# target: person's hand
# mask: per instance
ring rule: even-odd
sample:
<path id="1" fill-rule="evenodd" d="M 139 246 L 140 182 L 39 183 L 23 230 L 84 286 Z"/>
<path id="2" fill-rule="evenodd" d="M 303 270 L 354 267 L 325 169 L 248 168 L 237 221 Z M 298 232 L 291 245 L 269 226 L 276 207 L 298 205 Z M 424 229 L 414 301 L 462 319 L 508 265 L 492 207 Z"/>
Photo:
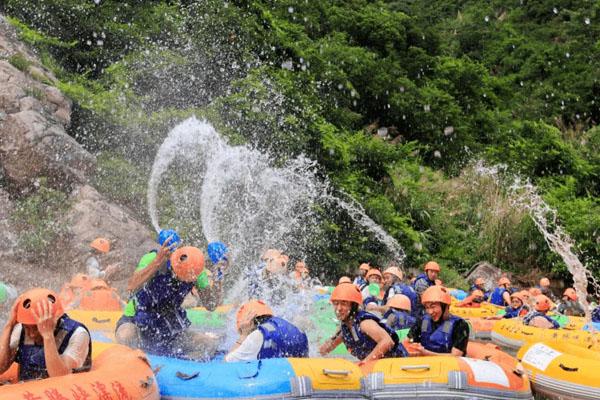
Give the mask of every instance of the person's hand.
<path id="1" fill-rule="evenodd" d="M 320 346 L 318 351 L 321 356 L 325 356 L 330 352 L 329 349 L 329 342 L 326 342 Z"/>
<path id="2" fill-rule="evenodd" d="M 246 317 L 240 322 L 239 331 L 241 336 L 245 338 L 247 336 L 254 330 L 254 317 L 255 319 L 257 313 L 253 312 L 246 315 Z"/>
<path id="3" fill-rule="evenodd" d="M 170 243 L 173 236 L 169 236 L 165 241 L 158 251 L 156 259 L 162 264 L 164 262 L 168 259 L 172 251 L 177 247 L 177 243 L 168 244 Z"/>
<path id="4" fill-rule="evenodd" d="M 54 338 L 54 331 L 56 327 L 56 319 L 53 312 L 54 310 L 54 304 L 48 300 L 44 299 L 36 304 L 36 308 L 32 309 L 32 313 L 36 319 L 37 328 L 41 336 L 45 339 Z"/>
<path id="5" fill-rule="evenodd" d="M 419 356 L 424 355 L 423 353 L 425 349 L 424 348 L 420 343 L 416 342 L 408 342 L 404 344 L 407 351 L 411 357 Z"/>
<path id="6" fill-rule="evenodd" d="M 116 264 L 112 264 L 108 266 L 104 269 L 104 278 L 105 280 L 109 280 L 111 276 L 115 274 L 119 269 L 120 268 L 120 264 L 118 263 Z"/>

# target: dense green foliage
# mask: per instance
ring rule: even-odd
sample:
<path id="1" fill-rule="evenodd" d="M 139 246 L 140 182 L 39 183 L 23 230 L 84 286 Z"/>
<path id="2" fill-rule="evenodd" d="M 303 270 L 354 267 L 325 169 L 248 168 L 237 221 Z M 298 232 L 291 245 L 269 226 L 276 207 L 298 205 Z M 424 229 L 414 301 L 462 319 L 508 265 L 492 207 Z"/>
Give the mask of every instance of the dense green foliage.
<path id="1" fill-rule="evenodd" d="M 60 79 L 59 87 L 79 104 L 72 134 L 92 150 L 107 152 L 98 182 L 116 199 L 143 210 L 141 174 L 170 125 L 193 113 L 208 118 L 234 142 L 250 142 L 284 159 L 304 152 L 316 160 L 334 185 L 360 202 L 371 217 L 404 246 L 410 266 L 416 266 L 433 257 L 461 272 L 483 259 L 508 269 L 565 271 L 563 264 L 547 247 L 526 213 L 513 209 L 505 189 L 493 179 L 477 175 L 470 163 L 479 159 L 508 165 L 508 170 L 537 183 L 547 202 L 558 210 L 560 222 L 574 238 L 585 261 L 599 272 L 600 240 L 597 232 L 600 189 L 600 132 L 595 126 L 600 118 L 600 3 L 589 0 L 475 1 L 471 0 L 385 1 L 350 0 L 310 1 L 273 0 L 195 1 L 122 1 L 82 2 L 75 0 L 6 0 L 5 10 L 20 27 L 24 39 L 38 47 L 46 64 L 52 67 Z M 354 226 L 342 211 L 324 217 L 324 236 L 315 241 L 314 262 L 330 272 L 348 270 L 362 261 L 387 262 L 381 244 Z M 127 176 L 135 176 L 132 193 L 126 194 Z M 374 135 L 378 127 L 387 127 L 387 139 Z"/>

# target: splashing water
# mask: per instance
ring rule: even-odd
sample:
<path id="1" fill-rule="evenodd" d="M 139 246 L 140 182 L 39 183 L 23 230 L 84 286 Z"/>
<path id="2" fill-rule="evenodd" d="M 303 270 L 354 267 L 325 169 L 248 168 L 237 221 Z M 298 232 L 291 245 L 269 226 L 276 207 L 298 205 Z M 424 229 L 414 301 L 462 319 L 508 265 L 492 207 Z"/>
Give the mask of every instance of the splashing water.
<path id="1" fill-rule="evenodd" d="M 158 232 L 160 228 L 158 207 L 159 189 L 164 190 L 165 186 L 173 191 L 179 190 L 183 194 L 174 199 L 178 217 L 190 219 L 197 226 L 201 226 L 202 236 L 208 241 L 220 240 L 232 245 L 232 257 L 237 265 L 252 265 L 266 248 L 275 247 L 295 255 L 303 255 L 318 229 L 318 219 L 314 209 L 318 206 L 339 207 L 345 210 L 354 221 L 368 230 L 389 249 L 390 254 L 400 263 L 405 256 L 401 246 L 366 214 L 360 205 L 346 195 L 343 200 L 331 194 L 328 183 L 318 180 L 314 170 L 317 163 L 304 157 L 296 157 L 279 168 L 273 167 L 273 160 L 268 155 L 246 146 L 230 146 L 208 122 L 189 117 L 170 132 L 157 152 L 148 186 L 148 206 L 153 226 Z M 173 188 L 178 180 L 173 174 L 186 177 L 186 189 Z"/>
<path id="2" fill-rule="evenodd" d="M 574 286 L 580 301 L 583 305 L 589 320 L 590 311 L 587 299 L 588 282 L 592 283 L 596 296 L 600 291 L 600 286 L 589 270 L 583 264 L 576 255 L 574 240 L 565 232 L 558 222 L 557 212 L 545 202 L 534 185 L 528 181 L 523 182 L 519 177 L 515 177 L 508 188 L 512 205 L 520 209 L 527 211 L 551 250 L 561 256 L 573 278 Z M 500 183 L 500 175 L 507 170 L 505 166 L 486 167 L 483 162 L 479 161 L 474 168 L 479 175 L 491 176 Z"/>

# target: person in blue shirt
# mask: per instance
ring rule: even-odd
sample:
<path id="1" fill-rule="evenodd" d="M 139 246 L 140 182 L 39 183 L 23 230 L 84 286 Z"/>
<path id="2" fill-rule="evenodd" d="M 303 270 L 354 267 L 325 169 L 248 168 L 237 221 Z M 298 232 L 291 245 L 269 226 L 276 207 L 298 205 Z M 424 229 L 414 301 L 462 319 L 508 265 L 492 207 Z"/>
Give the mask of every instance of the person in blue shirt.
<path id="1" fill-rule="evenodd" d="M 498 282 L 498 287 L 491 293 L 489 303 L 500 306 L 507 306 L 511 303 L 510 296 L 510 290 L 511 284 L 510 280 L 506 277 L 501 277 Z"/>
<path id="2" fill-rule="evenodd" d="M 229 362 L 248 361 L 272 358 L 307 357 L 309 352 L 307 335 L 294 325 L 284 319 L 274 316 L 271 308 L 260 300 L 251 300 L 240 307 L 236 315 L 237 327 L 240 336 L 235 345 L 225 357 L 225 361 Z"/>
<path id="3" fill-rule="evenodd" d="M 534 309 L 535 311 L 526 315 L 523 320 L 524 324 L 540 328 L 557 329 L 560 327 L 559 323 L 547 315 L 552 306 L 551 300 L 547 296 L 543 295 L 539 295 L 535 297 L 535 304 Z"/>
<path id="4" fill-rule="evenodd" d="M 396 357 L 404 357 L 408 355 L 394 330 L 385 325 L 376 315 L 361 310 L 362 298 L 360 291 L 354 284 L 344 283 L 337 285 L 330 297 L 337 318 L 341 323 L 339 330 L 319 348 L 319 353 L 324 356 L 332 351 L 343 342 L 350 353 L 361 361 L 362 363 L 383 358 Z"/>
<path id="5" fill-rule="evenodd" d="M 368 286 L 368 283 L 365 276 L 371 268 L 371 266 L 367 263 L 361 263 L 358 269 L 358 273 L 353 283 L 360 289 L 362 290 L 364 286 Z"/>
<path id="6" fill-rule="evenodd" d="M 204 268 L 204 255 L 199 249 L 189 246 L 180 247 L 168 256 L 170 252 L 170 246 L 167 240 L 158 252 L 156 257 L 147 267 L 136 271 L 129 281 L 128 288 L 133 294 L 131 299 L 135 305 L 135 312 L 132 318 L 133 323 L 139 336 L 139 347 L 148 352 L 153 354 L 184 358 L 206 358 L 213 354 L 217 344 L 216 337 L 188 329 L 191 324 L 182 305 L 185 298 L 197 285 Z"/>
<path id="7" fill-rule="evenodd" d="M 436 285 L 435 281 L 440 273 L 441 269 L 438 263 L 434 261 L 428 261 L 424 266 L 424 272 L 416 277 L 412 285 L 413 288 L 417 294 L 416 312 L 412 314 L 419 316 L 423 315 L 424 309 L 422 304 L 420 298 L 425 291 L 430 287 Z"/>
<path id="8" fill-rule="evenodd" d="M 483 293 L 484 297 L 483 299 L 484 301 L 488 301 L 490 296 L 490 291 L 486 290 L 485 285 L 485 279 L 481 277 L 477 277 L 479 278 L 476 278 L 473 284 L 471 285 L 470 292 L 472 292 L 475 290 L 479 290 Z"/>
<path id="9" fill-rule="evenodd" d="M 402 294 L 397 294 L 387 300 L 386 305 L 388 309 L 384 315 L 383 318 L 387 326 L 395 330 L 399 330 L 411 328 L 416 322 L 416 318 L 410 314 L 412 306 L 409 297 Z"/>
<path id="10" fill-rule="evenodd" d="M 462 356 L 466 355 L 469 336 L 469 328 L 467 323 L 461 318 L 450 314 L 451 296 L 446 288 L 441 286 L 432 286 L 423 293 L 421 300 L 427 313 L 411 327 L 407 337 L 413 342 L 410 347 L 411 355 L 422 356 L 428 356 L 444 354 L 449 354 L 457 356 Z"/>

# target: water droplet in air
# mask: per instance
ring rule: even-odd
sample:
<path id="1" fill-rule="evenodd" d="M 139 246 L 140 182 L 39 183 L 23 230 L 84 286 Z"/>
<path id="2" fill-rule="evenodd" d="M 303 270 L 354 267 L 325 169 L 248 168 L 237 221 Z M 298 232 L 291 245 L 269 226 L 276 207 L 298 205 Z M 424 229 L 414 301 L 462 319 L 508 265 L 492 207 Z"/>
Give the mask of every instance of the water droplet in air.
<path id="1" fill-rule="evenodd" d="M 486 21 L 484 22 L 489 22 L 490 19 L 489 16 L 486 15 L 484 19 Z"/>
<path id="2" fill-rule="evenodd" d="M 586 17 L 584 21 L 586 25 L 590 25 L 591 21 L 589 17 Z"/>
<path id="3" fill-rule="evenodd" d="M 426 112 L 430 112 L 431 108 L 429 104 L 425 104 L 427 105 L 424 105 L 424 111 Z"/>
<path id="4" fill-rule="evenodd" d="M 435 150 L 437 151 L 434 151 L 434 157 L 439 158 L 443 157 L 442 156 L 440 151 L 439 150 Z"/>
<path id="5" fill-rule="evenodd" d="M 558 14 L 558 10 L 555 6 L 552 11 L 553 11 L 554 14 Z"/>
<path id="6" fill-rule="evenodd" d="M 288 12 L 290 13 L 294 13 L 294 8 L 290 6 L 289 8 L 288 6 Z"/>
<path id="7" fill-rule="evenodd" d="M 454 127 L 452 126 L 448 126 L 444 128 L 444 135 L 447 136 L 448 136 L 454 133 Z"/>

